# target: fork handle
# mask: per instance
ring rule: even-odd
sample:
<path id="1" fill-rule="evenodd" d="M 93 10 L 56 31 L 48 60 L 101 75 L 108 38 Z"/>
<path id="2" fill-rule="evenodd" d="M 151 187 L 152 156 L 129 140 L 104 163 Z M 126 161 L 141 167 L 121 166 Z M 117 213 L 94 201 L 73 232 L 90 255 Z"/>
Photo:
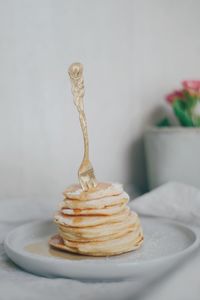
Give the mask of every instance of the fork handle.
<path id="1" fill-rule="evenodd" d="M 79 118 L 82 131 L 83 135 L 84 145 L 84 155 L 83 160 L 89 160 L 89 140 L 88 136 L 87 123 L 86 116 L 84 110 L 84 105 L 83 100 L 85 91 L 84 90 L 83 66 L 83 65 L 79 63 L 73 63 L 69 68 L 68 72 L 70 77 L 72 89 L 72 93 L 74 98 L 74 103 L 79 113 Z"/>

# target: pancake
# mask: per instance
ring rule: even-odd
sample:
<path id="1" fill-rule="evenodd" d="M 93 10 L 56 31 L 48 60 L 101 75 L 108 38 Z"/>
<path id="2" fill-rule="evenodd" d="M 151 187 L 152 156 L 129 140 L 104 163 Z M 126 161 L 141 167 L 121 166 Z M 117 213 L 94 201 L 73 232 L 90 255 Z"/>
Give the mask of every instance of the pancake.
<path id="1" fill-rule="evenodd" d="M 60 210 L 62 214 L 67 215 L 81 216 L 82 215 L 86 216 L 89 215 L 112 215 L 120 212 L 123 211 L 126 205 L 126 203 L 124 203 L 117 205 L 113 206 L 109 206 L 101 209 L 73 209 L 63 208 Z"/>
<path id="2" fill-rule="evenodd" d="M 49 241 L 49 244 L 54 247 L 58 249 L 78 254 L 96 256 L 111 256 L 120 254 L 132 251 L 138 249 L 141 245 L 143 241 L 143 233 L 139 232 L 137 236 L 137 238 L 134 232 L 130 232 L 128 233 L 122 237 L 120 237 L 111 241 L 102 242 L 91 244 L 87 247 L 87 243 L 84 243 L 71 246 L 65 244 L 63 239 L 58 235 L 53 236 Z"/>
<path id="3" fill-rule="evenodd" d="M 107 224 L 95 226 L 96 227 L 87 227 L 85 228 L 85 232 L 80 232 L 82 233 L 72 230 L 77 228 L 72 228 L 63 226 L 59 226 L 58 232 L 59 231 L 61 237 L 65 240 L 79 242 L 85 242 L 100 241 L 111 240 L 116 238 L 122 236 L 127 233 L 133 231 L 140 229 L 140 226 L 139 219 L 135 222 L 133 222 L 134 219 L 131 214 L 129 217 L 129 222 L 126 222 L 112 223 L 108 226 Z M 98 234 L 99 231 L 102 234 Z M 131 223 L 130 221 L 131 219 L 132 221 Z"/>
<path id="4" fill-rule="evenodd" d="M 97 199 L 86 201 L 74 200 L 65 198 L 60 204 L 59 207 L 59 209 L 63 208 L 78 209 L 100 209 L 105 208 L 109 206 L 113 206 L 123 204 L 127 204 L 129 200 L 129 195 L 125 192 L 123 192 L 118 195 L 112 196 L 107 196 Z"/>
<path id="5" fill-rule="evenodd" d="M 84 239 L 88 239 L 92 240 L 98 237 L 103 237 L 115 234 L 119 232 L 121 232 L 130 228 L 133 228 L 140 225 L 139 219 L 136 213 L 132 212 L 131 213 L 123 222 L 114 223 L 110 223 L 109 226 L 106 224 L 99 225 L 91 227 L 73 227 L 61 225 L 59 225 L 59 229 L 65 233 L 70 235 L 71 238 L 75 240 Z"/>
<path id="6" fill-rule="evenodd" d="M 122 240 L 126 235 L 127 237 L 130 231 L 131 233 L 132 238 L 134 235 L 134 240 L 137 239 L 138 236 L 140 232 L 140 228 L 139 227 L 127 232 L 123 232 L 116 238 L 108 239 L 108 238 L 104 240 L 103 238 L 99 241 L 94 240 L 90 241 L 79 242 L 77 241 L 70 241 L 66 239 L 63 238 L 64 242 L 65 245 L 73 248 L 77 248 L 81 250 L 82 251 L 87 251 L 91 252 L 91 248 L 96 249 L 106 248 L 110 248 L 119 244 L 121 241 L 119 243 L 119 236 Z"/>
<path id="7" fill-rule="evenodd" d="M 74 199 L 82 201 L 88 200 L 92 200 L 104 197 L 112 196 L 121 194 L 123 192 L 123 188 L 121 184 L 117 183 L 98 183 L 97 186 L 89 191 L 83 191 L 80 185 L 78 184 L 72 185 L 65 190 L 64 193 L 63 193 L 66 198 L 70 199 Z"/>
<path id="8" fill-rule="evenodd" d="M 67 225 L 73 227 L 85 227 L 94 226 L 107 223 L 107 224 L 115 222 L 119 222 L 125 220 L 125 218 L 127 218 L 130 212 L 129 208 L 127 207 L 125 207 L 120 213 L 109 216 L 97 216 L 93 215 L 83 216 L 67 216 L 59 212 L 56 214 L 54 219 L 55 223 L 63 225 Z"/>
<path id="9" fill-rule="evenodd" d="M 87 239 L 79 238 L 78 237 L 74 235 L 61 230 L 61 229 L 58 230 L 60 235 L 63 239 L 68 241 L 71 242 L 80 243 L 84 243 L 95 242 L 104 241 L 117 238 L 124 235 L 129 232 L 133 231 L 133 229 L 132 227 L 128 227 L 123 230 L 124 231 L 119 231 L 115 233 L 98 237 L 99 236 L 95 236 L 92 240 L 91 238 Z"/>

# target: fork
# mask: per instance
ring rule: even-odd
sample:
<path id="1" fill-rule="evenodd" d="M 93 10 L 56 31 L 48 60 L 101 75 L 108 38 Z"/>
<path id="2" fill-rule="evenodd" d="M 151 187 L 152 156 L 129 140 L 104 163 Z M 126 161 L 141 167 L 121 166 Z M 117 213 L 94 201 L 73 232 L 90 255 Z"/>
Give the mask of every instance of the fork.
<path id="1" fill-rule="evenodd" d="M 83 135 L 84 145 L 84 154 L 83 159 L 78 171 L 78 175 L 79 181 L 81 186 L 84 191 L 88 191 L 96 187 L 97 183 L 95 176 L 93 167 L 89 159 L 89 142 L 86 116 L 84 110 L 84 105 L 83 100 L 85 92 L 84 90 L 83 67 L 83 65 L 79 63 L 73 63 L 69 68 L 68 72 L 70 77 L 72 89 L 72 93 L 74 98 L 74 103 L 79 113 L 79 118 L 82 131 Z"/>

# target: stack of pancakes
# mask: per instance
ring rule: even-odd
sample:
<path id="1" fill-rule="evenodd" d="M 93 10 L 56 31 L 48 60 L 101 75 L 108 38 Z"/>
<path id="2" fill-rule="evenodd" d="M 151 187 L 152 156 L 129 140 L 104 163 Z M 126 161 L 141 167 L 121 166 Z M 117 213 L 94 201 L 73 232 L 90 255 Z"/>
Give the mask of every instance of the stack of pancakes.
<path id="1" fill-rule="evenodd" d="M 64 193 L 64 199 L 59 206 L 59 210 L 56 214 L 54 219 L 58 226 L 59 235 L 55 236 L 50 239 L 50 245 L 60 249 L 75 253 L 96 256 L 106 256 L 124 253 L 139 248 L 143 240 L 143 234 L 139 219 L 136 213 L 130 210 L 127 204 L 129 200 L 129 196 L 123 189 L 122 184 L 104 183 L 98 183 L 97 187 L 90 191 L 86 192 L 81 189 L 80 185 L 71 185 Z"/>

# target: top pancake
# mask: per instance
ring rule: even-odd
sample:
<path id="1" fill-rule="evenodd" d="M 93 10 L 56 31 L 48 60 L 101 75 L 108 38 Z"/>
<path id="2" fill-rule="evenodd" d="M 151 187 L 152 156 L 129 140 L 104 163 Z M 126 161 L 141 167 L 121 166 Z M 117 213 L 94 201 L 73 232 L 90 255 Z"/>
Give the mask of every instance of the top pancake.
<path id="1" fill-rule="evenodd" d="M 83 190 L 79 184 L 76 184 L 72 185 L 65 190 L 64 193 L 63 193 L 66 199 L 83 200 L 83 201 L 88 200 L 92 200 L 104 197 L 113 196 L 121 194 L 123 191 L 123 187 L 121 184 L 117 183 L 98 183 L 97 186 L 89 191 L 83 191 Z"/>

